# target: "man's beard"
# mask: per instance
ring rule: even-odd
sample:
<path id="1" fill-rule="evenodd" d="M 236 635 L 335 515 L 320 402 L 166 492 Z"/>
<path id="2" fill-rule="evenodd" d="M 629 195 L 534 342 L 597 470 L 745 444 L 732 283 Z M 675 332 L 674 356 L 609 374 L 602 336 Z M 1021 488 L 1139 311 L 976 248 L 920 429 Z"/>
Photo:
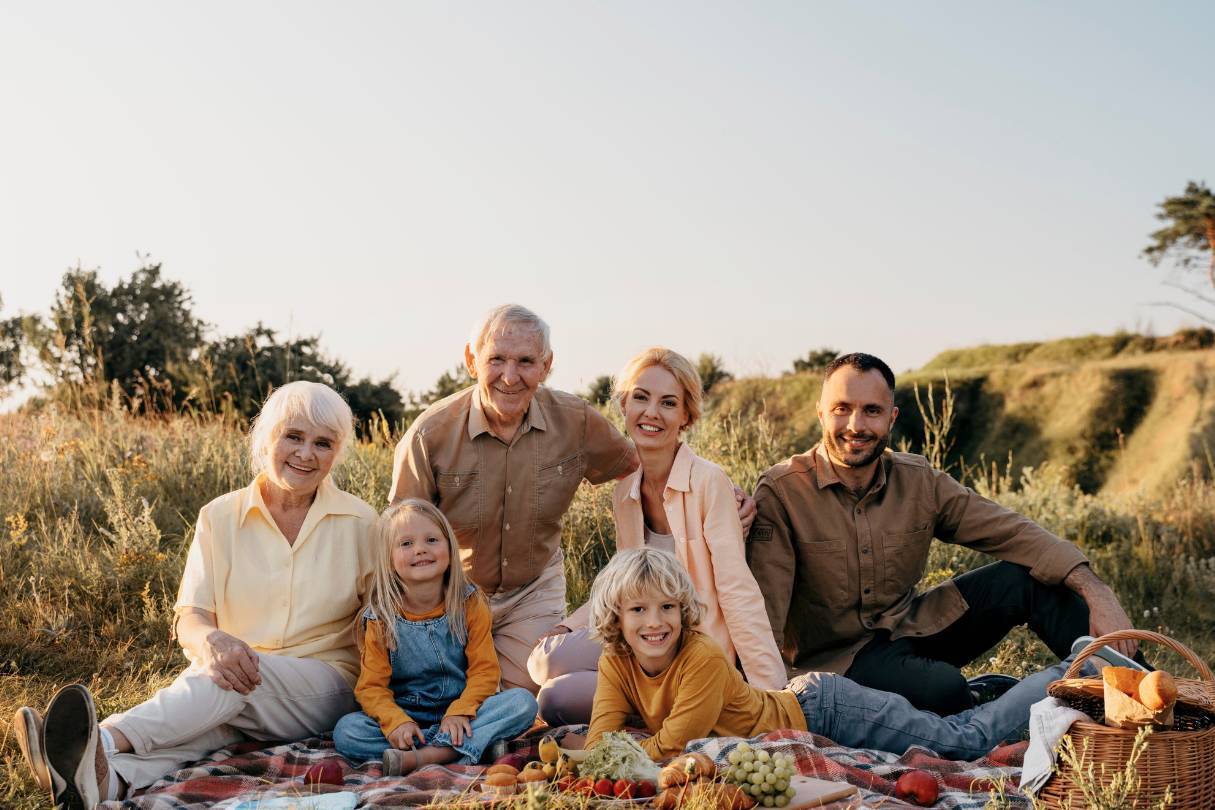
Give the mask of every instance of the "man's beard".
<path id="1" fill-rule="evenodd" d="M 853 435 L 857 438 L 876 439 L 867 453 L 858 458 L 853 452 L 848 450 L 846 443 L 835 434 L 829 432 L 824 434 L 824 442 L 831 460 L 837 464 L 847 467 L 854 468 L 866 467 L 880 457 L 887 447 L 889 442 L 889 433 L 881 437 L 871 433 Z"/>

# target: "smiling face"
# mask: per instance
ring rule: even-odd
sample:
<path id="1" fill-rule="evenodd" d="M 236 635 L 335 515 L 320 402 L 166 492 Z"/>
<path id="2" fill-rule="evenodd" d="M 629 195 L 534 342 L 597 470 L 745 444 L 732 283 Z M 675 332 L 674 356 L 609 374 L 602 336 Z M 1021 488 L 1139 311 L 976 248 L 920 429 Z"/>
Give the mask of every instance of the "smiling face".
<path id="1" fill-rule="evenodd" d="M 680 603 L 677 599 L 652 591 L 623 601 L 619 609 L 619 619 L 622 638 L 632 651 L 642 669 L 651 676 L 659 675 L 673 662 L 678 652 L 682 629 Z"/>
<path id="2" fill-rule="evenodd" d="M 283 490 L 296 494 L 314 492 L 331 469 L 337 457 L 340 442 L 332 431 L 317 426 L 303 417 L 291 417 L 283 423 L 266 451 L 265 472 L 270 483 Z"/>
<path id="3" fill-rule="evenodd" d="M 862 372 L 850 366 L 843 366 L 835 371 L 824 383 L 817 408 L 818 417 L 822 427 L 824 444 L 833 463 L 840 467 L 862 468 L 875 463 L 887 446 L 891 430 L 898 411 L 893 402 L 893 395 L 881 373 L 875 369 Z"/>
<path id="4" fill-rule="evenodd" d="M 545 357 L 543 353 L 543 338 L 537 330 L 518 328 L 486 336 L 479 351 L 474 356 L 470 346 L 465 347 L 466 363 L 469 372 L 477 381 L 482 406 L 490 420 L 500 425 L 518 426 L 526 413 L 536 390 L 547 376 L 552 364 L 552 356 Z"/>
<path id="5" fill-rule="evenodd" d="M 688 425 L 689 417 L 684 402 L 684 390 L 674 375 L 663 366 L 655 365 L 647 368 L 638 375 L 624 401 L 624 412 L 627 432 L 639 450 L 673 450 L 679 443 L 682 429 Z"/>
<path id="6" fill-rule="evenodd" d="M 426 515 L 416 511 L 406 511 L 394 522 L 392 539 L 391 556 L 393 569 L 400 580 L 405 586 L 431 583 L 444 577 L 450 562 L 449 542 L 440 527 Z"/>

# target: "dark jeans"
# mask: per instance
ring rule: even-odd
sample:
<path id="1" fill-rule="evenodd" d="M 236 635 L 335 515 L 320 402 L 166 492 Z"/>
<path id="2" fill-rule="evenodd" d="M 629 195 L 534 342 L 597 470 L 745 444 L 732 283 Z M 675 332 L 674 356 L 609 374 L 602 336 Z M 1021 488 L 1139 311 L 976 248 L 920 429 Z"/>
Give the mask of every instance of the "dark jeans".
<path id="1" fill-rule="evenodd" d="M 1013 628 L 1026 623 L 1060 660 L 1067 657 L 1074 639 L 1089 632 L 1089 612 L 1086 603 L 1065 585 L 1047 586 L 1030 577 L 1028 568 L 1008 562 L 997 562 L 964 574 L 954 580 L 970 609 L 951 625 L 933 636 L 891 640 L 889 632 L 881 632 L 859 652 L 845 676 L 864 686 L 900 694 L 915 706 L 947 717 L 973 707 L 973 700 L 966 681 L 959 669 L 1000 642 Z"/>

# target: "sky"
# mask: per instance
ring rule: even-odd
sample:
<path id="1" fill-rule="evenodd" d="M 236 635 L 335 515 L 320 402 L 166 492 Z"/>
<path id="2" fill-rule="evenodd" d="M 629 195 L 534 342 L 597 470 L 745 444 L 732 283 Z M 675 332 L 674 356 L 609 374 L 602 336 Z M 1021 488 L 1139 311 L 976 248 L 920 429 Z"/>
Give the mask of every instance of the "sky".
<path id="1" fill-rule="evenodd" d="M 1167 333 L 1194 320 L 1151 302 L 1186 299 L 1160 285 L 1167 274 L 1142 260 L 1157 203 L 1194 180 L 1215 181 L 1215 79 L 1209 67 L 1215 3 L 1023 2 L 554 2 L 7 3 L 0 7 L 0 316 L 47 310 L 64 270 L 79 264 L 113 284 L 150 256 L 192 291 L 196 313 L 225 336 L 263 322 L 285 335 L 313 335 L 359 375 L 394 375 L 401 390 L 422 390 L 459 361 L 472 322 L 495 303 L 523 302 L 551 323 L 555 354 L 553 386 L 577 391 L 648 345 L 719 354 L 735 374 L 779 374 L 812 348 L 878 353 L 899 370 L 920 366 L 943 349 L 1130 329 Z"/>

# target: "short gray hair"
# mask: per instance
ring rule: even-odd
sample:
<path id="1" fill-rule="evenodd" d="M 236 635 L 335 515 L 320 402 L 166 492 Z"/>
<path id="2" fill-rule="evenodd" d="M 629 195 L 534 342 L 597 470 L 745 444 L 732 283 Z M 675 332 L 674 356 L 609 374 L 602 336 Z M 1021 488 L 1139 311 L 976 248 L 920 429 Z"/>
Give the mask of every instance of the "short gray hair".
<path id="1" fill-rule="evenodd" d="M 542 343 L 542 360 L 552 357 L 549 325 L 530 309 L 517 304 L 505 304 L 491 309 L 471 330 L 468 345 L 475 357 L 480 350 L 489 335 L 505 333 L 511 326 L 518 326 L 539 333 Z"/>
<path id="2" fill-rule="evenodd" d="M 275 389 L 266 400 L 252 424 L 249 437 L 250 463 L 255 473 L 260 473 L 265 467 L 264 456 L 270 445 L 279 435 L 284 424 L 293 417 L 301 416 L 316 426 L 334 432 L 337 444 L 337 462 L 342 459 L 353 431 L 353 414 L 348 404 L 334 389 L 322 383 L 307 381 L 295 381 Z"/>

